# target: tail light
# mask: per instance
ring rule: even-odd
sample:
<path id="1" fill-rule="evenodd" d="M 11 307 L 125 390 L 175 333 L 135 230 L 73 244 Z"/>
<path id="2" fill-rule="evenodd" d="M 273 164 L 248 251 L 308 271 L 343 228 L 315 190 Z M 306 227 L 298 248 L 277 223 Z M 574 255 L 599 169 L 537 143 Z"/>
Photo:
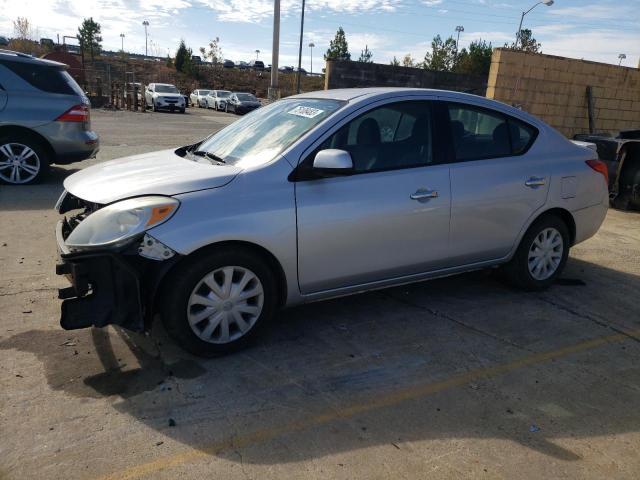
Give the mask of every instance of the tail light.
<path id="1" fill-rule="evenodd" d="M 65 122 L 83 122 L 88 125 L 90 121 L 89 107 L 85 105 L 80 104 L 72 107 L 65 112 L 56 119 L 56 121 Z"/>
<path id="2" fill-rule="evenodd" d="M 586 164 L 595 171 L 603 175 L 606 183 L 608 186 L 609 182 L 608 169 L 605 163 L 601 161 L 596 159 L 588 160 L 587 159 Z"/>

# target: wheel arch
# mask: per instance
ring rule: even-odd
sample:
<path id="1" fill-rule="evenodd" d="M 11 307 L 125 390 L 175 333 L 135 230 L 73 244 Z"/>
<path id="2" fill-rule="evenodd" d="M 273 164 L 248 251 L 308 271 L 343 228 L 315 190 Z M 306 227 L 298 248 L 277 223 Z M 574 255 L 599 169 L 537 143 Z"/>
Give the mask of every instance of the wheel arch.
<path id="1" fill-rule="evenodd" d="M 56 155 L 55 151 L 49 141 L 45 137 L 34 130 L 29 128 L 17 125 L 4 125 L 0 127 L 0 137 L 6 135 L 19 134 L 26 135 L 32 137 L 45 148 L 49 157 L 49 163 L 55 163 Z"/>
<path id="2" fill-rule="evenodd" d="M 152 287 L 150 292 L 151 298 L 148 299 L 152 307 L 150 314 L 145 320 L 145 324 L 147 328 L 150 326 L 154 314 L 158 312 L 159 308 L 159 301 L 162 297 L 161 293 L 166 284 L 167 279 L 188 259 L 192 259 L 201 255 L 205 255 L 211 250 L 223 248 L 236 248 L 251 252 L 264 260 L 275 274 L 277 283 L 278 295 L 278 306 L 280 307 L 284 305 L 286 301 L 288 292 L 287 287 L 287 279 L 283 267 L 276 257 L 268 250 L 262 246 L 248 241 L 232 240 L 227 241 L 222 241 L 209 244 L 181 257 L 167 268 L 163 270 L 160 276 Z"/>
<path id="3" fill-rule="evenodd" d="M 571 212 L 566 209 L 559 207 L 555 207 L 546 210 L 538 214 L 527 227 L 524 233 L 526 233 L 533 224 L 541 218 L 548 215 L 553 215 L 561 219 L 566 225 L 569 231 L 570 237 L 570 246 L 573 246 L 576 238 L 576 225 L 575 220 Z"/>

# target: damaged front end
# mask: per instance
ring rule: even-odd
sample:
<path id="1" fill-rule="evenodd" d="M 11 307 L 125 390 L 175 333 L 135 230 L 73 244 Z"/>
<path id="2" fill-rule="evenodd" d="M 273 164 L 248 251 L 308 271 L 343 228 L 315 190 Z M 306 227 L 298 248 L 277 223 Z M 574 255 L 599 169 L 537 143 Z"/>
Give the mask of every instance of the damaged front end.
<path id="1" fill-rule="evenodd" d="M 101 327 L 112 324 L 136 331 L 144 331 L 149 327 L 153 310 L 153 301 L 161 280 L 178 258 L 175 252 L 148 234 L 145 229 L 121 240 L 109 242 L 105 244 L 76 246 L 68 244 L 72 234 L 92 216 L 103 209 L 104 205 L 87 202 L 72 195 L 65 191 L 55 207 L 60 214 L 70 213 L 59 221 L 56 228 L 56 236 L 59 259 L 55 274 L 65 276 L 72 285 L 59 290 L 59 297 L 62 301 L 60 326 L 68 330 L 94 326 Z M 101 236 L 94 224 L 93 238 Z"/>

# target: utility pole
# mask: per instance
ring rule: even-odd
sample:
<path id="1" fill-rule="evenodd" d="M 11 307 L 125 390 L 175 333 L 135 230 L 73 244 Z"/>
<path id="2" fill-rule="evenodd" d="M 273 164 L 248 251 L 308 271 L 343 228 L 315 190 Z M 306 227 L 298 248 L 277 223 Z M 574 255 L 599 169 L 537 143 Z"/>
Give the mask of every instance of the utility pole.
<path id="1" fill-rule="evenodd" d="M 313 71 L 313 49 L 315 46 L 316 45 L 312 42 L 310 42 L 308 46 L 309 46 L 310 50 L 310 72 L 312 75 Z"/>
<path id="2" fill-rule="evenodd" d="M 618 66 L 622 66 L 621 65 L 622 60 L 626 59 L 626 54 L 622 53 L 618 55 L 619 62 Z"/>
<path id="3" fill-rule="evenodd" d="M 278 80 L 278 69 L 279 47 L 280 19 L 280 0 L 274 0 L 274 10 L 273 31 L 272 54 L 271 80 L 268 95 L 270 100 L 275 100 L 279 97 Z"/>
<path id="4" fill-rule="evenodd" d="M 256 60 L 260 59 L 259 58 L 259 56 L 260 50 L 258 49 L 255 50 L 256 56 Z"/>
<path id="5" fill-rule="evenodd" d="M 143 27 L 144 25 L 145 31 L 145 57 L 148 56 L 147 41 L 148 40 L 147 27 L 149 26 L 149 22 L 145 20 L 145 21 L 142 22 Z"/>
<path id="6" fill-rule="evenodd" d="M 300 29 L 299 53 L 298 63 L 297 80 L 297 93 L 299 94 L 301 90 L 300 88 L 301 78 L 301 71 L 300 73 L 301 65 L 302 48 L 303 42 L 304 20 L 305 4 L 305 0 L 302 0 L 301 24 Z"/>
<path id="7" fill-rule="evenodd" d="M 456 54 L 459 50 L 459 43 L 460 33 L 463 32 L 464 32 L 464 26 L 458 25 L 460 26 L 456 26 L 455 31 L 457 32 L 456 49 Z"/>
<path id="8" fill-rule="evenodd" d="M 124 43 L 125 34 L 123 33 L 120 34 L 121 40 L 121 49 L 123 53 L 124 51 L 124 46 L 123 41 Z"/>

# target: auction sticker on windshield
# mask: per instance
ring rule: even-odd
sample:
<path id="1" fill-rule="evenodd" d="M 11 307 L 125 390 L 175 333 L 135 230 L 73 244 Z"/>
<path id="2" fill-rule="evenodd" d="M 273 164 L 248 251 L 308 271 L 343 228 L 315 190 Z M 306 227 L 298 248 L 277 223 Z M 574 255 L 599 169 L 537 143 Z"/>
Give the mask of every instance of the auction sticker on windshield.
<path id="1" fill-rule="evenodd" d="M 298 106 L 286 113 L 307 118 L 313 118 L 323 113 L 323 110 L 310 107 L 302 106 Z"/>

